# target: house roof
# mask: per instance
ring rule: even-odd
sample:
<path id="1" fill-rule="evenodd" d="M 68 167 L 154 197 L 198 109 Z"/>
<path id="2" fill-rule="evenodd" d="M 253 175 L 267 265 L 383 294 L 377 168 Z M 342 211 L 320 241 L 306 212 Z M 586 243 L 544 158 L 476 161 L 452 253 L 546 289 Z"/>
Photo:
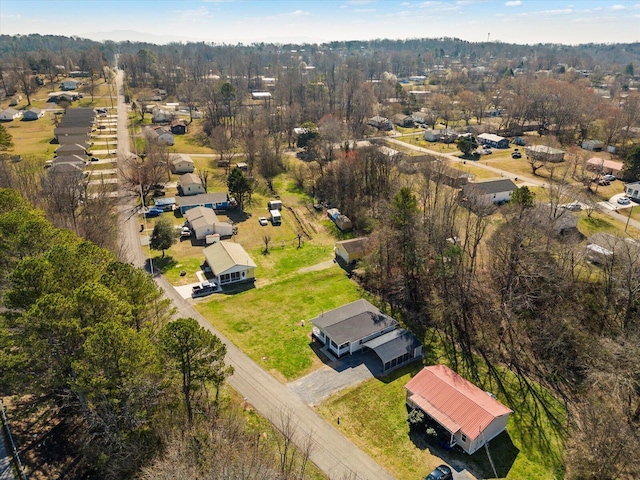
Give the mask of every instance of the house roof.
<path id="1" fill-rule="evenodd" d="M 551 155 L 558 155 L 566 153 L 562 150 L 548 146 L 544 145 L 531 145 L 533 146 L 528 146 L 524 148 L 527 150 L 533 152 L 543 153 Z"/>
<path id="2" fill-rule="evenodd" d="M 416 337 L 413 333 L 403 329 L 397 329 L 386 333 L 362 345 L 374 350 L 374 351 L 383 363 L 393 360 L 421 346 L 421 342 Z"/>
<path id="3" fill-rule="evenodd" d="M 206 261 L 213 273 L 217 276 L 238 265 L 256 268 L 256 265 L 240 244 L 232 242 L 226 242 L 222 241 L 213 244 L 205 248 L 203 251 Z"/>
<path id="4" fill-rule="evenodd" d="M 495 142 L 500 142 L 506 140 L 505 137 L 500 136 L 493 134 L 487 133 L 483 133 L 479 135 L 478 136 L 479 139 L 484 139 Z"/>
<path id="5" fill-rule="evenodd" d="M 29 113 L 29 112 L 34 114 L 39 115 L 44 111 L 38 108 L 34 107 L 26 111 L 25 113 Z"/>
<path id="6" fill-rule="evenodd" d="M 336 243 L 336 246 L 341 246 L 346 252 L 350 254 L 359 253 L 363 253 L 367 251 L 368 237 L 360 237 L 356 238 L 342 241 Z"/>
<path id="7" fill-rule="evenodd" d="M 219 221 L 213 209 L 207 207 L 199 206 L 189 210 L 185 212 L 184 216 L 188 221 L 192 228 L 196 230 L 203 226 L 211 226 Z"/>
<path id="8" fill-rule="evenodd" d="M 62 155 L 54 158 L 52 162 L 53 165 L 66 164 L 76 164 L 81 165 L 79 164 L 85 165 L 85 159 L 78 155 Z"/>
<path id="9" fill-rule="evenodd" d="M 324 330 L 327 335 L 339 345 L 348 342 L 354 341 L 365 337 L 387 328 L 399 324 L 396 320 L 386 315 L 366 300 L 361 299 L 330 311 L 324 312 L 316 318 L 312 319 L 312 323 L 316 326 Z"/>
<path id="10" fill-rule="evenodd" d="M 621 171 L 623 168 L 623 163 L 605 159 L 598 157 L 593 157 L 585 162 L 589 165 L 617 171 Z"/>
<path id="11" fill-rule="evenodd" d="M 66 135 L 58 137 L 58 143 L 61 145 L 69 144 L 73 144 L 84 145 L 86 149 L 88 136 L 82 135 Z"/>
<path id="12" fill-rule="evenodd" d="M 186 173 L 179 176 L 179 182 L 181 186 L 192 185 L 202 185 L 200 178 L 196 175 L 192 173 Z"/>
<path id="13" fill-rule="evenodd" d="M 185 155 L 180 154 L 171 158 L 170 161 L 172 165 L 177 165 L 183 162 L 188 162 L 186 163 L 194 164 L 194 162 L 192 159 Z"/>
<path id="14" fill-rule="evenodd" d="M 410 395 L 409 399 L 453 434 L 460 430 L 468 437 L 473 440 L 480 436 L 483 430 L 496 418 L 513 413 L 513 411 L 476 386 L 459 375 L 445 365 L 426 366 L 405 385 Z"/>
<path id="15" fill-rule="evenodd" d="M 513 191 L 518 187 L 509 179 L 498 179 L 500 180 L 487 181 L 483 182 L 471 183 L 464 186 L 463 189 L 467 190 L 471 189 L 477 192 L 484 194 L 494 194 L 496 193 Z"/>
<path id="16" fill-rule="evenodd" d="M 63 144 L 58 147 L 55 150 L 56 153 L 74 152 L 79 151 L 85 152 L 86 151 L 86 147 L 79 144 Z"/>
<path id="17" fill-rule="evenodd" d="M 227 202 L 229 199 L 227 193 L 223 192 L 215 192 L 213 193 L 199 194 L 186 197 L 179 197 L 177 200 L 179 206 L 184 207 L 196 205 L 202 205 L 210 203 L 213 204 L 217 204 Z"/>

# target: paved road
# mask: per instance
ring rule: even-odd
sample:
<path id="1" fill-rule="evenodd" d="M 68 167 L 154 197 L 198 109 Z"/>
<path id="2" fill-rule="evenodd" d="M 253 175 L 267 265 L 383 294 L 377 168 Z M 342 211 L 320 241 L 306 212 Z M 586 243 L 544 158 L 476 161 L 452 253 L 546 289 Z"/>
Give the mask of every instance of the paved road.
<path id="1" fill-rule="evenodd" d="M 0 431 L 0 480 L 16 480 L 11 467 L 11 462 L 12 458 L 5 444 L 4 436 Z"/>
<path id="2" fill-rule="evenodd" d="M 517 178 L 519 182 L 524 182 L 523 185 L 532 186 L 539 186 L 544 188 L 548 188 L 548 183 L 543 179 L 526 176 L 520 174 L 516 175 L 511 172 L 483 164 L 481 160 L 476 162 L 470 162 L 470 165 L 490 171 L 501 177 L 513 179 Z M 422 153 L 431 154 L 437 157 L 443 157 L 455 163 L 462 163 L 465 161 L 454 155 L 438 152 L 426 148 L 414 145 L 389 137 L 385 137 L 385 140 L 412 150 L 418 151 Z M 640 231 L 640 220 L 628 219 L 627 215 L 622 215 L 609 207 L 605 207 L 598 205 L 598 211 L 626 224 L 627 220 L 629 220 L 629 225 L 634 227 Z"/>
<path id="3" fill-rule="evenodd" d="M 228 347 L 227 361 L 235 368 L 235 373 L 229 380 L 230 385 L 242 395 L 259 412 L 276 425 L 283 412 L 291 416 L 297 427 L 297 433 L 293 438 L 297 445 L 302 446 L 308 434 L 312 441 L 311 460 L 331 479 L 391 480 L 394 478 L 309 407 L 301 398 L 271 376 L 217 331 L 161 276 L 157 276 L 156 281 L 173 301 L 178 310 L 178 315 L 193 317 L 204 327 L 216 334 Z M 140 244 L 139 227 L 139 217 L 132 214 L 133 198 L 123 193 L 119 207 L 120 221 L 119 237 L 121 248 L 121 260 L 133 262 L 135 266 L 144 266 L 146 260 Z M 127 107 L 124 103 L 122 84 L 123 80 L 123 73 L 119 70 L 117 74 L 118 136 L 118 159 L 130 157 L 127 127 Z"/>

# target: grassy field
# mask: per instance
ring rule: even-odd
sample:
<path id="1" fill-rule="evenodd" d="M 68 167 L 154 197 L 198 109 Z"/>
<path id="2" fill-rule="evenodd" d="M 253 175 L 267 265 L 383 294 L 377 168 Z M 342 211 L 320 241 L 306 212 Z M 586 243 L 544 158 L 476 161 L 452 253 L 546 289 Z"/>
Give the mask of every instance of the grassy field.
<path id="1" fill-rule="evenodd" d="M 196 303 L 196 308 L 217 328 L 255 361 L 281 381 L 287 381 L 300 377 L 323 364 L 310 347 L 312 326 L 309 320 L 323 312 L 361 298 L 362 294 L 354 282 L 350 281 L 338 266 L 326 269 L 292 275 L 259 288 L 250 289 L 237 294 L 215 296 L 206 301 Z"/>
<path id="2" fill-rule="evenodd" d="M 374 379 L 336 394 L 319 407 L 319 412 L 329 421 L 335 424 L 335 418 L 340 417 L 338 429 L 400 480 L 411 480 L 423 477 L 443 460 L 457 468 L 465 467 L 479 478 L 495 478 L 484 448 L 470 456 L 462 452 L 446 451 L 439 447 L 437 439 L 429 436 L 421 429 L 410 430 L 407 420 L 404 385 L 422 366 L 415 365 L 406 367 L 382 379 Z M 562 455 L 562 441 L 558 427 L 530 395 L 523 399 L 517 392 L 517 381 L 511 373 L 502 369 L 501 374 L 512 401 L 504 402 L 515 411 L 508 422 L 507 431 L 492 441 L 490 445 L 491 456 L 499 477 L 514 480 L 549 480 L 563 477 Z M 539 387 L 537 393 L 542 397 L 552 413 L 563 422 L 565 414 L 560 403 Z M 445 362 L 442 358 L 433 358 L 434 363 Z M 479 385 L 491 392 L 492 385 Z"/>

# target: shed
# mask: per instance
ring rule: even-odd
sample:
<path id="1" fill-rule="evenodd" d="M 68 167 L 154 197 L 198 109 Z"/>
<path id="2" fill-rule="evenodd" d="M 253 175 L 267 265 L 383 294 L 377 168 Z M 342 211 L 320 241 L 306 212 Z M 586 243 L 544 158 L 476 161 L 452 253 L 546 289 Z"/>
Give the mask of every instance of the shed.
<path id="1" fill-rule="evenodd" d="M 405 385 L 407 405 L 411 408 L 421 410 L 450 433 L 450 446 L 459 445 L 467 454 L 472 454 L 505 430 L 509 416 L 513 411 L 494 398 L 494 396 L 472 384 L 445 365 L 426 366 Z"/>
<path id="2" fill-rule="evenodd" d="M 581 143 L 581 148 L 588 150 L 595 151 L 600 151 L 602 150 L 604 146 L 604 142 L 603 142 L 599 140 L 586 140 Z"/>
<path id="3" fill-rule="evenodd" d="M 176 200 L 175 197 L 160 197 L 162 198 L 158 198 L 154 199 L 154 206 L 159 209 L 166 211 L 174 210 L 173 209 L 176 204 Z"/>
<path id="4" fill-rule="evenodd" d="M 347 215 L 339 214 L 334 220 L 334 221 L 336 225 L 340 230 L 344 232 L 351 231 L 353 228 L 353 224 L 349 217 L 345 216 Z"/>
<path id="5" fill-rule="evenodd" d="M 182 174 L 187 173 L 193 173 L 195 168 L 194 162 L 188 155 L 184 154 L 180 154 L 171 157 L 169 163 L 172 173 Z"/>
<path id="6" fill-rule="evenodd" d="M 345 263 L 350 264 L 362 259 L 370 252 L 369 241 L 368 237 L 360 237 L 342 241 L 336 243 L 334 249 L 335 255 L 343 260 Z"/>

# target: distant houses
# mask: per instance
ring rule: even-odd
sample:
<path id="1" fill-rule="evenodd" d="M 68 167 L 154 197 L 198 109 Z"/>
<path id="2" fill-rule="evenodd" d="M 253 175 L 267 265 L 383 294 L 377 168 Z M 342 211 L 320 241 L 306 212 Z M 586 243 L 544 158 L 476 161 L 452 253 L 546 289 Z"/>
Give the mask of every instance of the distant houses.
<path id="1" fill-rule="evenodd" d="M 525 151 L 527 158 L 530 158 L 534 160 L 546 161 L 556 163 L 564 161 L 564 156 L 565 152 L 559 149 L 544 145 L 534 145 L 525 147 Z"/>
<path id="2" fill-rule="evenodd" d="M 22 112 L 14 109 L 12 108 L 8 108 L 0 112 L 0 121 L 9 122 L 7 121 L 12 121 L 21 117 L 22 116 Z"/>
<path id="3" fill-rule="evenodd" d="M 23 120 L 28 121 L 33 121 L 43 117 L 45 113 L 45 111 L 41 109 L 35 108 L 31 108 L 23 113 Z"/>

